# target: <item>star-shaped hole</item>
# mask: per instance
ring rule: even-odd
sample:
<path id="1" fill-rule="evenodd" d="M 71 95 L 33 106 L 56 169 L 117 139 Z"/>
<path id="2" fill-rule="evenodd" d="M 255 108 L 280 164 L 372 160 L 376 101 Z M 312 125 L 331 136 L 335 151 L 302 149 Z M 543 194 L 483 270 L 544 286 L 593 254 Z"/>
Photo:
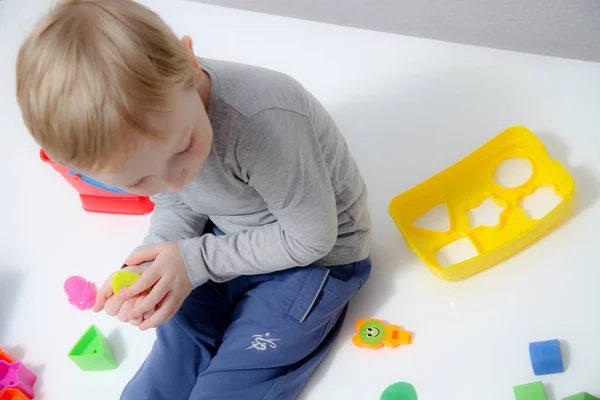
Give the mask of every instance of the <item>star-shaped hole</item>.
<path id="1" fill-rule="evenodd" d="M 498 225 L 500 221 L 500 214 L 504 211 L 504 207 L 498 205 L 491 199 L 486 199 L 476 208 L 471 209 L 467 213 L 470 223 L 471 228 L 475 228 L 481 226 L 493 227 Z"/>

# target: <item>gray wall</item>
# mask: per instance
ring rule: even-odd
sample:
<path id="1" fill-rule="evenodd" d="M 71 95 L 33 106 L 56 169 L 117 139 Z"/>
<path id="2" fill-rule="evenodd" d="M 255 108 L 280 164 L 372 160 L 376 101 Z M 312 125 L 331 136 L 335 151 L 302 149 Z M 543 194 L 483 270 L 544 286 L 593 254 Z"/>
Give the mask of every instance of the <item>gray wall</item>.
<path id="1" fill-rule="evenodd" d="M 304 19 L 407 35 L 516 51 L 595 61 L 600 61 L 600 0 L 192 0 L 205 3 Z"/>

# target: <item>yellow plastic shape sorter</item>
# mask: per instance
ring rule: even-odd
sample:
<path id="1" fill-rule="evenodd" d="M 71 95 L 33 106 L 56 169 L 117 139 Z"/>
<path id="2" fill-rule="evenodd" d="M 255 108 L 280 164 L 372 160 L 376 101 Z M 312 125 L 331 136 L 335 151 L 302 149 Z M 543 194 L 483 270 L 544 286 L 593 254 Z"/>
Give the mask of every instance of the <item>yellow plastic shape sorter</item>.
<path id="1" fill-rule="evenodd" d="M 506 130 L 459 162 L 393 199 L 389 206 L 389 212 L 410 248 L 422 259 L 437 277 L 451 281 L 463 279 L 486 269 L 521 250 L 549 231 L 568 215 L 573 208 L 575 200 L 575 185 L 573 179 L 560 163 L 550 158 L 542 142 L 525 127 L 517 126 Z M 558 200 L 536 201 L 536 196 L 544 194 L 547 199 L 548 192 Z M 478 210 L 486 211 L 487 221 L 477 223 Z M 512 167 L 513 175 L 506 176 L 505 169 Z M 530 205 L 542 203 L 541 210 Z M 424 228 L 422 221 L 432 215 Z M 439 223 L 442 213 L 447 223 Z M 490 218 L 495 213 L 496 219 Z"/>

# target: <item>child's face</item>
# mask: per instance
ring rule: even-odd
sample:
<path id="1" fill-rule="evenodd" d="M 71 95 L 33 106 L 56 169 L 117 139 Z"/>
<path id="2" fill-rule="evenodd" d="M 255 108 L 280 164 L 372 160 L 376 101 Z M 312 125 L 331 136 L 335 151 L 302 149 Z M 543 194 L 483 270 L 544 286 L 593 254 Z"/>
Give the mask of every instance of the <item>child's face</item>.
<path id="1" fill-rule="evenodd" d="M 198 90 L 182 90 L 174 96 L 172 111 L 166 114 L 148 116 L 148 122 L 152 128 L 169 138 L 160 142 L 146 137 L 140 142 L 130 158 L 118 171 L 112 172 L 105 171 L 90 176 L 110 186 L 121 188 L 129 193 L 147 196 L 163 192 L 179 192 L 193 179 L 198 175 L 210 151 L 213 132 L 202 100 Z"/>

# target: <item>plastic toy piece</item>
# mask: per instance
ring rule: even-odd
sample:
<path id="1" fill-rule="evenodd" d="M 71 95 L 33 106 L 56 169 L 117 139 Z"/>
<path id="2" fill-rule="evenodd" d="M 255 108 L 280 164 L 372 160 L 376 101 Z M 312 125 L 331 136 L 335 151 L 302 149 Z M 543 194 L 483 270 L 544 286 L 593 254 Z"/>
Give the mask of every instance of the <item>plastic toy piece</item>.
<path id="1" fill-rule="evenodd" d="M 33 386 L 37 379 L 36 375 L 27 368 L 20 362 L 8 363 L 5 361 L 0 361 L 0 391 L 10 388 L 15 388 L 22 392 L 27 398 L 32 399 L 34 396 Z"/>
<path id="2" fill-rule="evenodd" d="M 532 383 L 514 386 L 513 390 L 515 395 L 515 400 L 547 400 L 547 399 L 543 383 L 541 381 Z"/>
<path id="3" fill-rule="evenodd" d="M 97 292 L 94 284 L 79 276 L 73 276 L 65 280 L 64 289 L 68 296 L 69 302 L 70 303 L 81 310 L 86 310 L 90 309 L 94 306 L 96 299 L 96 294 Z"/>
<path id="4" fill-rule="evenodd" d="M 394 325 L 384 325 L 380 320 L 374 319 L 365 320 L 361 319 L 356 322 L 356 333 L 352 340 L 355 345 L 359 347 L 365 347 L 373 350 L 381 348 L 385 346 L 395 348 L 402 344 L 410 344 L 411 336 L 411 332 L 405 331 Z"/>
<path id="5" fill-rule="evenodd" d="M 95 325 L 92 325 L 69 352 L 68 357 L 73 361 L 84 371 L 99 371 L 112 370 L 117 368 L 117 366 L 110 342 L 98 329 Z"/>
<path id="6" fill-rule="evenodd" d="M 536 342 L 529 343 L 529 350 L 531 362 L 535 375 L 544 375 L 564 372 L 559 340 L 553 340 Z"/>
<path id="7" fill-rule="evenodd" d="M 29 400 L 29 398 L 19 390 L 15 388 L 7 388 L 1 391 L 0 392 L 0 400 Z"/>
<path id="8" fill-rule="evenodd" d="M 593 396 L 588 393 L 584 392 L 562 399 L 565 400 L 600 400 L 600 398 Z"/>
<path id="9" fill-rule="evenodd" d="M 0 350 L 0 361 L 4 361 L 8 363 L 11 363 L 15 362 L 14 358 L 4 350 L 1 347 Z"/>
<path id="10" fill-rule="evenodd" d="M 113 275 L 112 279 L 113 293 L 117 294 L 119 290 L 124 287 L 130 286 L 139 279 L 141 275 L 137 273 L 129 271 L 119 271 Z"/>
<path id="11" fill-rule="evenodd" d="M 79 193 L 81 202 L 83 207 L 86 211 L 102 213 L 141 215 L 150 213 L 154 208 L 154 203 L 147 197 L 130 194 L 117 188 L 109 187 L 78 172 L 72 170 L 53 161 L 41 149 L 40 154 L 41 160 L 49 164 L 55 170 L 63 176 L 75 189 Z"/>
<path id="12" fill-rule="evenodd" d="M 412 385 L 408 383 L 404 382 L 398 382 L 388 387 L 383 393 L 380 398 L 380 400 L 417 400 L 417 395 L 416 391 Z"/>
<path id="13" fill-rule="evenodd" d="M 462 160 L 424 182 L 394 198 L 389 205 L 389 212 L 410 248 L 419 256 L 437 277 L 451 281 L 463 279 L 486 269 L 511 256 L 532 243 L 550 230 L 569 214 L 575 204 L 575 185 L 573 179 L 560 163 L 550 158 L 542 142 L 525 127 L 511 127 Z M 563 200 L 540 219 L 529 218 L 520 204 L 522 200 L 544 187 L 551 187 Z M 505 161 L 521 159 L 531 164 L 532 170 L 529 178 L 519 182 L 520 186 L 504 187 L 494 180 L 494 173 Z M 484 225 L 473 227 L 469 220 L 469 211 L 480 207 L 486 199 L 491 199 L 498 207 L 503 207 L 498 224 L 492 227 Z M 419 227 L 418 221 L 440 206 L 446 207 L 449 223 L 449 230 L 441 231 Z M 454 259 L 447 263 L 440 257 L 446 247 L 462 240 L 469 243 L 474 250 Z"/>

